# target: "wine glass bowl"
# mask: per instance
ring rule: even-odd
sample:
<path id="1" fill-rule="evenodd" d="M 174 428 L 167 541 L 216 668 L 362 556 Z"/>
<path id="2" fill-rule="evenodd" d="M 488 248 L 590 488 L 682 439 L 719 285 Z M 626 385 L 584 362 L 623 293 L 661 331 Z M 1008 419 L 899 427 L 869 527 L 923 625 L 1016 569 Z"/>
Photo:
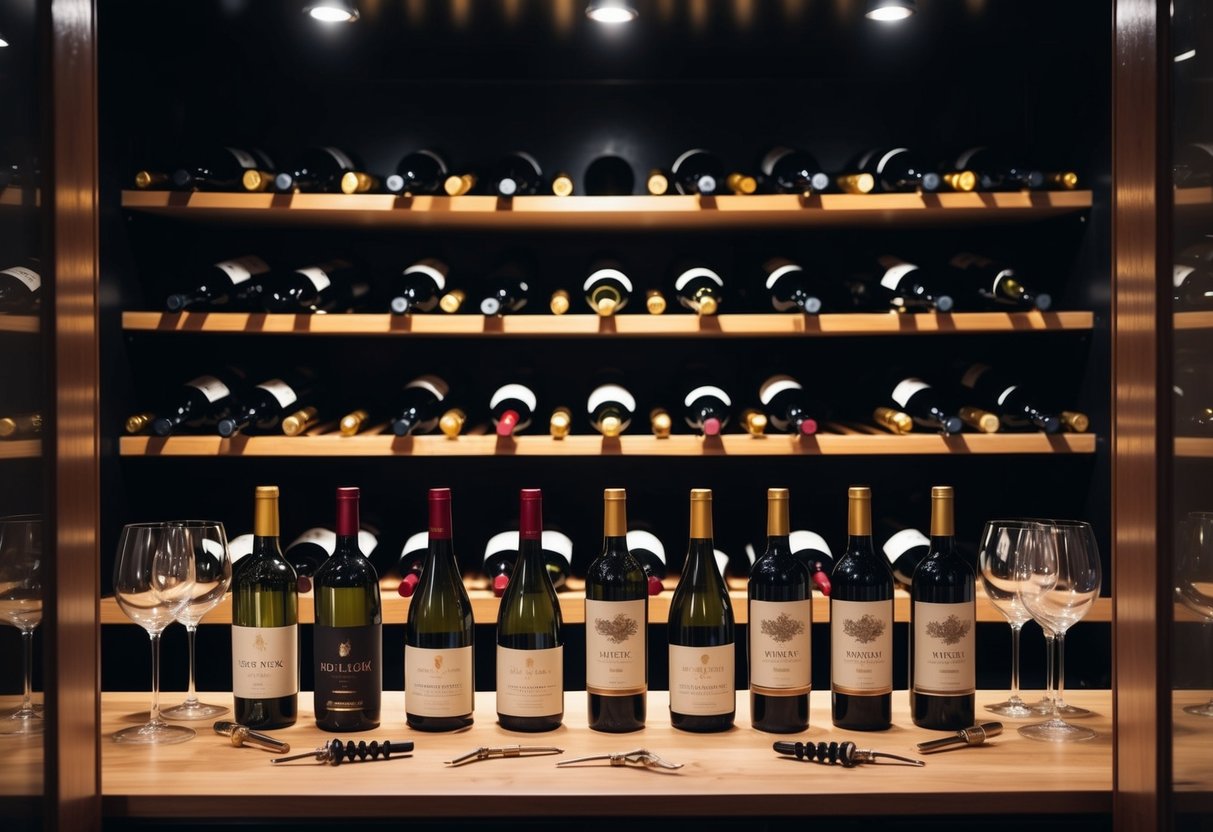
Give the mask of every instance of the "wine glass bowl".
<path id="1" fill-rule="evenodd" d="M 990 712 L 1010 718 L 1029 718 L 1039 713 L 1025 702 L 1019 696 L 1020 638 L 1022 627 L 1033 618 L 1019 598 L 1018 587 L 1014 570 L 1016 553 L 1022 548 L 1033 545 L 1033 536 L 1040 533 L 1040 524 L 1030 520 L 1009 519 L 988 521 L 983 530 L 979 554 L 980 575 L 988 599 L 1009 623 L 1012 631 L 1012 664 L 1011 695 L 1006 701 L 984 706 Z"/>
<path id="2" fill-rule="evenodd" d="M 32 703 L 32 650 L 33 634 L 42 617 L 42 543 L 43 525 L 41 517 L 33 515 L 0 518 L 0 621 L 17 628 L 21 632 L 24 685 L 22 703 L 19 708 L 0 717 L 0 735 L 26 736 L 43 733 L 45 723 L 39 708 Z"/>

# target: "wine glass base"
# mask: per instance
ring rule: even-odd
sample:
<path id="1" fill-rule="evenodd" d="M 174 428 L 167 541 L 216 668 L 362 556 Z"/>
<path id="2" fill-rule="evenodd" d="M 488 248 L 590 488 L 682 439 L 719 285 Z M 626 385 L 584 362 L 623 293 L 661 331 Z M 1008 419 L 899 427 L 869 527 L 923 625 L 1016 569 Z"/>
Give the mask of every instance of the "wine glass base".
<path id="1" fill-rule="evenodd" d="M 26 736 L 43 734 L 45 727 L 45 720 L 40 712 L 33 710 L 18 710 L 1 719 L 0 720 L 0 736 Z"/>
<path id="2" fill-rule="evenodd" d="M 0 720 L 7 719 L 15 716 L 22 712 L 23 708 L 19 707 L 0 711 Z M 40 716 L 43 714 L 44 708 L 42 704 L 38 703 L 34 703 L 30 706 L 36 714 Z"/>
<path id="3" fill-rule="evenodd" d="M 1063 701 L 1058 703 L 1057 712 L 1063 718 L 1085 718 L 1090 717 L 1094 714 L 1089 710 L 1069 705 Z M 1046 697 L 1034 703 L 1026 704 L 1034 716 L 1053 716 L 1054 708 L 1052 700 Z"/>
<path id="4" fill-rule="evenodd" d="M 161 716 L 166 719 L 177 721 L 190 721 L 210 719 L 227 713 L 230 709 L 225 706 L 213 705 L 195 701 L 194 703 L 187 702 L 161 711 Z"/>
<path id="5" fill-rule="evenodd" d="M 1040 715 L 1035 709 L 1016 697 L 999 703 L 984 706 L 985 710 L 998 715 L 1013 719 L 1026 719 L 1035 717 Z"/>
<path id="6" fill-rule="evenodd" d="M 1096 732 L 1090 729 L 1071 725 L 1060 719 L 1052 719 L 1047 722 L 1020 727 L 1018 731 L 1024 737 L 1035 740 L 1049 742 L 1072 742 L 1089 740 L 1098 736 Z"/>
<path id="7" fill-rule="evenodd" d="M 116 743 L 149 745 L 156 744 L 174 744 L 187 741 L 195 737 L 196 733 L 193 729 L 182 726 L 170 725 L 162 723 L 148 723 L 144 725 L 123 729 L 111 735 Z"/>
<path id="8" fill-rule="evenodd" d="M 1199 716 L 1209 717 L 1213 717 L 1213 699 L 1203 705 L 1194 705 L 1186 707 L 1182 710 L 1186 713 Z"/>

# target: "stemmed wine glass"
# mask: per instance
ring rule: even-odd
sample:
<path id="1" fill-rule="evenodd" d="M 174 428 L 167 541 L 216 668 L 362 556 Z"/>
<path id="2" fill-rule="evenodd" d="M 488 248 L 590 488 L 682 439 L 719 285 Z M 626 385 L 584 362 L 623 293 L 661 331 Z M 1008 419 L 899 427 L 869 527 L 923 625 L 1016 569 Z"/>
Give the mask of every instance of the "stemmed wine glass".
<path id="1" fill-rule="evenodd" d="M 0 718 L 0 734 L 18 736 L 37 734 L 44 730 L 44 719 L 31 700 L 32 676 L 33 635 L 42 617 L 42 519 L 34 514 L 0 519 L 0 621 L 20 629 L 23 649 L 23 700 L 20 708 Z"/>
<path id="2" fill-rule="evenodd" d="M 1011 718 L 1028 718 L 1037 714 L 1036 710 L 1024 702 L 1019 696 L 1020 638 L 1022 627 L 1033 618 L 1019 600 L 1014 570 L 1014 556 L 1021 547 L 1032 545 L 1041 528 L 1038 523 L 1028 520 L 993 520 L 986 523 L 982 535 L 979 559 L 981 578 L 989 600 L 1008 622 L 1011 628 L 1012 648 L 1011 696 L 1005 701 L 985 706 L 986 710 Z"/>
<path id="3" fill-rule="evenodd" d="M 164 718 L 174 720 L 199 720 L 212 718 L 228 712 L 228 707 L 203 703 L 197 699 L 195 680 L 195 640 L 197 628 L 203 617 L 223 599 L 231 582 L 232 566 L 223 524 L 194 521 L 185 523 L 186 544 L 193 553 L 195 566 L 195 583 L 190 600 L 176 616 L 176 620 L 186 627 L 189 647 L 189 683 L 187 697 L 183 703 L 161 711 Z"/>
<path id="4" fill-rule="evenodd" d="M 161 718 L 159 707 L 160 667 L 160 635 L 191 600 L 195 579 L 195 562 L 193 550 L 188 541 L 187 524 L 176 522 L 129 524 L 122 531 L 114 576 L 114 593 L 119 606 L 130 619 L 148 630 L 152 650 L 152 701 L 149 720 L 146 724 L 123 729 L 112 735 L 115 742 L 139 744 L 167 744 L 184 742 L 195 736 L 195 730 L 182 726 L 170 725 Z"/>
<path id="5" fill-rule="evenodd" d="M 1099 554 L 1093 531 L 1089 524 L 1078 521 L 1041 521 L 1038 530 L 1029 533 L 1013 557 L 1017 596 L 1025 608 L 1040 625 L 1054 632 L 1059 661 L 1057 686 L 1053 691 L 1054 710 L 1047 722 L 1020 727 L 1019 732 L 1027 738 L 1055 742 L 1087 740 L 1097 736 L 1096 731 L 1066 723 L 1057 707 L 1064 689 L 1064 641 L 1067 630 L 1085 616 L 1093 606 L 1100 591 L 1102 578 Z"/>
<path id="6" fill-rule="evenodd" d="M 1208 632 L 1213 626 L 1213 513 L 1203 512 L 1192 512 L 1187 515 L 1188 532 L 1177 564 L 1176 577 L 1176 596 L 1182 604 L 1204 618 L 1203 628 Z M 1213 697 L 1207 703 L 1185 707 L 1184 711 L 1192 715 L 1213 717 Z"/>

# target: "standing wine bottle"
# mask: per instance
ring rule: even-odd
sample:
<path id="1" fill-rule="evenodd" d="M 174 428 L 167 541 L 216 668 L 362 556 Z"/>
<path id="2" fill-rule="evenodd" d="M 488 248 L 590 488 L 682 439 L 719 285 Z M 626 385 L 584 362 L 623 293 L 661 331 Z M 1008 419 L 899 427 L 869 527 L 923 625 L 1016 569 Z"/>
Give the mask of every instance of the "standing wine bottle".
<path id="1" fill-rule="evenodd" d="M 517 151 L 504 156 L 496 165 L 490 180 L 492 193 L 500 197 L 509 198 L 516 196 L 538 194 L 543 186 L 543 174 L 538 162 L 528 153 Z"/>
<path id="2" fill-rule="evenodd" d="M 622 271 L 619 263 L 612 261 L 599 261 L 592 266 L 589 275 L 583 285 L 583 294 L 589 307 L 599 315 L 605 317 L 620 311 L 626 306 L 633 290 L 632 280 Z"/>
<path id="3" fill-rule="evenodd" d="M 762 268 L 765 289 L 770 293 L 772 307 L 778 311 L 798 311 L 808 314 L 816 314 L 822 311 L 824 291 L 820 280 L 811 278 L 799 264 L 785 258 L 778 258 L 767 259 Z"/>
<path id="4" fill-rule="evenodd" d="M 893 639 L 893 578 L 885 560 L 876 555 L 873 547 L 871 523 L 871 490 L 866 487 L 850 487 L 848 494 L 848 540 L 846 550 L 831 575 L 830 615 L 832 718 L 835 725 L 845 729 L 866 731 L 883 730 L 891 727 Z"/>
<path id="5" fill-rule="evenodd" d="M 859 157 L 851 167 L 855 172 L 871 174 L 875 182 L 876 190 L 887 192 L 911 192 L 920 191 L 931 192 L 939 190 L 942 183 L 939 174 L 929 170 L 907 147 L 871 150 Z"/>
<path id="6" fill-rule="evenodd" d="M 315 683 L 314 706 L 317 726 L 326 731 L 351 732 L 370 730 L 379 727 L 382 689 L 382 611 L 377 572 L 359 549 L 359 489 L 351 487 L 337 488 L 336 550 L 315 574 L 315 625 L 314 629 Z"/>
<path id="7" fill-rule="evenodd" d="M 883 545 L 882 550 L 889 562 L 895 582 L 910 588 L 916 568 L 930 551 L 930 539 L 916 528 L 904 528 L 892 534 Z"/>
<path id="8" fill-rule="evenodd" d="M 343 193 L 349 194 L 364 192 L 373 189 L 375 182 L 353 156 L 336 147 L 327 146 L 308 149 L 288 169 L 277 173 L 273 180 L 273 187 L 279 193 L 302 192 Z"/>
<path id="9" fill-rule="evenodd" d="M 604 437 L 615 438 L 622 434 L 630 425 L 636 406 L 634 397 L 626 388 L 617 384 L 603 384 L 593 390 L 587 399 L 587 409 L 591 425 Z"/>
<path id="10" fill-rule="evenodd" d="M 676 296 L 681 304 L 702 316 L 716 314 L 722 299 L 723 279 L 717 272 L 709 268 L 700 266 L 693 266 L 678 270 L 673 282 Z"/>
<path id="11" fill-rule="evenodd" d="M 446 163 L 441 155 L 431 150 L 423 149 L 406 154 L 398 164 L 394 173 L 388 176 L 384 182 L 385 188 L 389 192 L 409 196 L 437 194 L 441 192 L 448 175 L 448 169 Z"/>
<path id="12" fill-rule="evenodd" d="M 777 146 L 765 155 L 760 164 L 760 168 L 764 189 L 770 192 L 797 194 L 807 196 L 812 193 L 826 190 L 830 184 L 830 177 L 811 154 L 803 150 Z"/>
<path id="13" fill-rule="evenodd" d="M 177 312 L 194 308 L 236 310 L 250 310 L 258 307 L 264 277 L 270 273 L 270 266 L 259 257 L 251 255 L 222 261 L 198 270 L 192 277 L 190 288 L 184 291 L 171 294 L 166 298 L 165 306 L 168 311 Z"/>
<path id="14" fill-rule="evenodd" d="M 273 163 L 267 155 L 256 149 L 247 150 L 231 147 L 220 147 L 210 152 L 201 154 L 194 165 L 177 169 L 171 174 L 170 181 L 175 190 L 238 191 L 242 189 L 242 180 L 248 174 L 257 174 L 264 176 L 275 169 Z"/>
<path id="15" fill-rule="evenodd" d="M 649 596 L 661 594 L 664 589 L 663 581 L 667 573 L 667 563 L 665 549 L 660 540 L 651 532 L 640 529 L 627 531 L 627 545 L 632 554 L 641 565 L 646 575 Z"/>
<path id="16" fill-rule="evenodd" d="M 542 548 L 542 497 L 539 489 L 522 489 L 520 498 L 519 554 L 500 604 L 497 626 L 496 695 L 499 725 L 506 730 L 530 732 L 554 730 L 561 725 L 563 718 L 563 638 L 560 606 L 545 565 Z"/>
<path id="17" fill-rule="evenodd" d="M 764 381 L 759 390 L 759 398 L 772 425 L 779 431 L 799 435 L 814 435 L 818 430 L 818 421 L 811 415 L 818 411 L 799 382 L 787 375 L 774 375 Z"/>
<path id="18" fill-rule="evenodd" d="M 348 311 L 360 305 L 369 294 L 371 288 L 358 269 L 350 262 L 338 259 L 319 263 L 289 271 L 278 272 L 266 278 L 261 294 L 262 304 L 266 312 L 289 313 L 324 313 Z"/>
<path id="19" fill-rule="evenodd" d="M 194 428 L 215 426 L 222 419 L 229 417 L 237 406 L 237 396 L 245 380 L 243 372 L 230 368 L 212 375 L 203 375 L 185 383 L 170 400 L 170 404 L 158 410 L 156 418 L 151 423 L 152 432 L 158 436 L 170 436 L 182 426 Z"/>
<path id="20" fill-rule="evenodd" d="M 232 672 L 235 722 L 259 730 L 284 728 L 295 724 L 298 713 L 299 663 L 298 601 L 295 572 L 283 557 L 279 545 L 279 488 L 275 486 L 258 486 L 255 491 L 254 531 L 251 554 L 240 559 L 232 580 Z"/>
<path id="21" fill-rule="evenodd" d="M 604 491 L 604 541 L 602 554 L 590 565 L 586 575 L 586 686 L 588 698 L 589 728 L 613 734 L 642 730 L 646 722 L 647 664 L 648 581 L 644 569 L 629 550 L 627 539 L 626 494 L 625 489 L 609 488 Z"/>
<path id="22" fill-rule="evenodd" d="M 530 289 L 525 271 L 521 265 L 515 262 L 507 262 L 490 273 L 484 282 L 487 288 L 480 303 L 480 312 L 485 315 L 503 315 L 520 311 L 528 302 Z"/>
<path id="23" fill-rule="evenodd" d="M 525 429 L 530 425 L 537 406 L 536 394 L 527 385 L 516 383 L 509 383 L 497 388 L 490 400 L 491 415 L 498 437 L 509 437 Z"/>
<path id="24" fill-rule="evenodd" d="M 434 375 L 425 375 L 415 378 L 406 384 L 397 405 L 392 421 L 392 431 L 397 436 L 404 436 L 419 432 L 424 433 L 433 431 L 437 427 L 442 411 L 442 405 L 449 392 L 449 387 L 444 380 Z"/>
<path id="25" fill-rule="evenodd" d="M 273 432 L 281 426 L 282 420 L 302 407 L 314 395 L 311 389 L 312 383 L 311 374 L 300 370 L 294 377 L 270 379 L 255 386 L 244 395 L 233 413 L 217 422 L 217 432 L 224 437 L 252 428 L 260 432 Z"/>
<path id="26" fill-rule="evenodd" d="M 915 424 L 947 434 L 959 433 L 963 428 L 963 421 L 948 410 L 943 399 L 931 385 L 916 377 L 904 377 L 895 384 L 889 395 L 890 402 L 896 406 L 898 410 L 907 414 L 912 418 Z"/>
<path id="27" fill-rule="evenodd" d="M 42 282 L 39 263 L 31 260 L 26 266 L 14 266 L 0 270 L 0 313 L 17 313 L 35 310 L 39 305 L 42 293 Z"/>
<path id="28" fill-rule="evenodd" d="M 966 252 L 958 254 L 948 262 L 956 274 L 957 295 L 963 294 L 960 290 L 963 286 L 978 301 L 987 307 L 1046 311 L 1052 306 L 1052 298 L 1048 293 L 1034 292 L 1022 282 L 1011 267 L 982 256 Z"/>
<path id="29" fill-rule="evenodd" d="M 715 732 L 727 730 L 733 726 L 736 706 L 734 618 L 725 582 L 716 564 L 712 524 L 712 492 L 708 489 L 692 489 L 690 501 L 691 514 L 689 548 L 678 585 L 671 601 L 668 622 L 669 652 L 669 690 L 672 727 L 693 732 Z"/>
<path id="30" fill-rule="evenodd" d="M 1035 428 L 1049 434 L 1057 433 L 1062 427 L 1061 419 L 1056 415 L 1040 407 L 1033 392 L 984 364 L 976 363 L 969 366 L 961 377 L 961 386 L 972 392 L 976 404 L 997 414 L 1003 426 L 1012 429 L 1026 429 Z"/>
<path id="31" fill-rule="evenodd" d="M 426 731 L 458 730 L 472 725 L 474 705 L 474 623 L 471 603 L 464 587 L 453 549 L 450 488 L 437 488 L 429 490 L 429 517 L 428 552 L 415 595 L 409 607 L 406 627 L 405 666 L 405 704 L 407 724 L 414 729 Z"/>
<path id="32" fill-rule="evenodd" d="M 916 726 L 932 730 L 955 731 L 972 726 L 975 718 L 975 628 L 976 616 L 974 571 L 957 550 L 954 537 L 954 494 L 951 486 L 932 487 L 931 534 L 930 552 L 914 571 L 911 589 L 911 643 L 910 703 L 913 721 Z"/>
<path id="33" fill-rule="evenodd" d="M 393 278 L 389 306 L 392 313 L 396 315 L 402 315 L 413 312 L 431 312 L 438 308 L 440 299 L 446 289 L 449 269 L 445 262 L 432 258 L 426 258 L 415 262 L 407 267 L 398 275 Z"/>
<path id="34" fill-rule="evenodd" d="M 301 584 L 310 587 L 310 580 L 324 563 L 333 555 L 336 549 L 337 535 L 332 529 L 321 527 L 314 527 L 306 530 L 293 540 L 285 550 L 285 558 L 300 577 L 309 579 L 305 585 L 301 579 Z M 370 558 L 378 546 L 378 538 L 376 532 L 367 526 L 359 529 L 358 542 L 359 549 L 366 557 Z"/>
<path id="35" fill-rule="evenodd" d="M 789 490 L 771 487 L 768 491 L 767 550 L 753 565 L 748 584 L 749 681 L 752 724 L 755 729 L 773 733 L 793 733 L 808 728 L 811 683 L 811 641 L 812 605 L 809 576 L 804 564 L 794 556 L 790 543 Z"/>
<path id="36" fill-rule="evenodd" d="M 729 421 L 731 405 L 731 400 L 727 393 L 717 386 L 705 385 L 690 390 L 684 398 L 685 418 L 688 425 L 704 436 L 718 436 Z"/>
<path id="37" fill-rule="evenodd" d="M 583 178 L 587 196 L 616 196 L 633 194 L 635 187 L 635 173 L 629 163 L 623 158 L 613 155 L 605 155 L 595 158 L 587 167 Z"/>
<path id="38" fill-rule="evenodd" d="M 691 149 L 680 155 L 671 166 L 670 177 L 676 190 L 681 194 L 711 196 L 719 193 L 724 189 L 726 182 L 726 172 L 723 164 L 718 157 L 704 149 Z"/>

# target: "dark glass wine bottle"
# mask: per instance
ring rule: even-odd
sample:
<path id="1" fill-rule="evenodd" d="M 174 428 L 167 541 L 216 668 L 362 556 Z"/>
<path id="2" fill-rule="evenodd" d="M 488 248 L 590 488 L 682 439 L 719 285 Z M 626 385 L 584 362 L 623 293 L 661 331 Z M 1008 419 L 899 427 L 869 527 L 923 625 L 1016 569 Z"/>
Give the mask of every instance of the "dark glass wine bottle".
<path id="1" fill-rule="evenodd" d="M 369 295 L 370 287 L 356 266 L 346 260 L 331 260 L 289 271 L 275 273 L 266 278 L 261 294 L 262 305 L 267 312 L 288 313 L 324 313 L 350 311 L 360 305 Z"/>
<path id="2" fill-rule="evenodd" d="M 644 569 L 628 549 L 625 489 L 611 488 L 604 491 L 604 541 L 602 553 L 590 566 L 586 574 L 586 686 L 588 698 L 589 728 L 613 734 L 642 730 L 646 722 L 647 664 L 648 581 Z"/>
<path id="3" fill-rule="evenodd" d="M 809 314 L 818 314 L 822 309 L 824 292 L 819 280 L 812 279 L 799 264 L 785 258 L 773 258 L 764 262 L 762 270 L 765 289 L 770 293 L 772 307 L 780 312 L 797 311 Z"/>
<path id="4" fill-rule="evenodd" d="M 431 312 L 438 308 L 440 300 L 446 289 L 449 267 L 443 262 L 432 257 L 415 262 L 407 267 L 398 275 L 393 277 L 389 307 L 392 314 L 401 315 L 416 312 Z"/>
<path id="5" fill-rule="evenodd" d="M 259 730 L 284 728 L 295 724 L 298 715 L 299 661 L 297 574 L 283 557 L 279 544 L 279 488 L 275 486 L 258 486 L 255 491 L 254 529 L 251 554 L 239 559 L 232 581 L 232 672 L 235 722 Z"/>
<path id="6" fill-rule="evenodd" d="M 598 261 L 591 267 L 590 272 L 583 285 L 583 295 L 589 307 L 597 314 L 604 317 L 610 316 L 625 308 L 633 290 L 632 280 L 623 272 L 619 263 L 612 261 Z"/>
<path id="7" fill-rule="evenodd" d="M 667 573 L 667 563 L 664 545 L 652 532 L 641 529 L 634 529 L 627 532 L 627 545 L 632 554 L 641 565 L 646 574 L 649 596 L 661 594 L 664 589 L 663 581 Z"/>
<path id="8" fill-rule="evenodd" d="M 39 263 L 31 260 L 27 265 L 10 267 L 0 271 L 0 312 L 7 313 L 29 312 L 39 308 L 42 292 L 42 282 Z"/>
<path id="9" fill-rule="evenodd" d="M 157 413 L 151 424 L 152 432 L 158 436 L 169 436 L 183 426 L 191 428 L 213 427 L 222 419 L 229 417 L 235 409 L 240 388 L 245 382 L 244 374 L 238 370 L 230 368 L 212 375 L 200 376 L 184 384 Z"/>
<path id="10" fill-rule="evenodd" d="M 704 436 L 719 436 L 730 419 L 731 400 L 727 393 L 719 387 L 708 385 L 703 385 L 690 390 L 684 398 L 685 420 L 688 425 Z"/>
<path id="11" fill-rule="evenodd" d="M 243 149 L 232 147 L 219 147 L 210 152 L 201 154 L 194 165 L 177 169 L 171 174 L 170 181 L 175 190 L 239 191 L 244 187 L 242 181 L 247 174 L 256 173 L 266 177 L 274 168 L 273 163 L 265 153 L 256 149 Z"/>
<path id="12" fill-rule="evenodd" d="M 916 377 L 904 377 L 895 384 L 889 394 L 889 401 L 900 411 L 909 415 L 917 425 L 949 435 L 959 433 L 963 427 L 963 422 L 959 417 L 949 411 L 944 400 L 930 384 Z"/>
<path id="13" fill-rule="evenodd" d="M 312 577 L 334 552 L 336 547 L 336 533 L 330 529 L 319 527 L 314 527 L 306 530 L 293 540 L 286 548 L 284 556 L 300 578 L 300 583 L 310 589 Z"/>
<path id="14" fill-rule="evenodd" d="M 499 197 L 510 198 L 517 196 L 538 194 L 543 186 L 543 174 L 538 162 L 529 154 L 519 150 L 506 155 L 496 164 L 490 181 L 492 192 Z"/>
<path id="15" fill-rule="evenodd" d="M 351 487 L 337 488 L 336 545 L 334 553 L 318 570 L 314 579 L 315 604 L 314 657 L 315 688 L 314 705 L 317 726 L 326 731 L 353 732 L 375 729 L 380 723 L 382 687 L 382 610 L 377 572 L 359 549 L 359 489 Z"/>
<path id="16" fill-rule="evenodd" d="M 775 375 L 765 380 L 759 390 L 759 399 L 770 422 L 776 429 L 782 432 L 806 436 L 816 434 L 818 429 L 818 421 L 814 418 L 814 414 L 820 415 L 800 383 L 788 375 Z"/>
<path id="17" fill-rule="evenodd" d="M 21 413 L 0 417 L 0 440 L 13 440 L 36 437 L 42 434 L 44 423 L 43 415 L 37 411 L 30 413 Z"/>
<path id="18" fill-rule="evenodd" d="M 811 154 L 803 150 L 777 146 L 765 155 L 760 164 L 760 169 L 763 179 L 764 190 L 776 193 L 787 193 L 805 195 L 826 190 L 830 184 L 830 177 Z"/>
<path id="19" fill-rule="evenodd" d="M 752 724 L 755 729 L 773 733 L 792 733 L 808 728 L 811 684 L 811 641 L 812 607 L 809 576 L 804 564 L 794 555 L 790 545 L 789 490 L 771 487 L 768 491 L 767 550 L 754 564 L 748 582 L 749 683 Z"/>
<path id="20" fill-rule="evenodd" d="M 1173 267 L 1173 296 L 1175 304 L 1181 309 L 1190 310 L 1206 310 L 1213 309 L 1213 271 L 1209 261 L 1192 253 L 1189 259 L 1182 256 L 1191 253 L 1191 248 L 1180 255 Z"/>
<path id="21" fill-rule="evenodd" d="M 544 561 L 542 546 L 542 497 L 539 489 L 522 489 L 520 497 L 519 553 L 500 605 L 497 623 L 496 702 L 499 724 L 506 730 L 530 732 L 554 730 L 561 725 L 563 718 L 563 633 L 560 607 Z"/>
<path id="22" fill-rule="evenodd" d="M 1011 267 L 980 255 L 965 252 L 956 255 L 948 263 L 958 276 L 955 281 L 956 295 L 964 297 L 965 289 L 977 304 L 992 308 L 1047 311 L 1052 305 L 1052 297 L 1047 293 L 1034 291 L 1023 283 Z"/>
<path id="23" fill-rule="evenodd" d="M 222 261 L 198 270 L 191 278 L 190 288 L 184 291 L 171 294 L 166 298 L 165 306 L 168 311 L 177 312 L 195 308 L 223 310 L 250 310 L 258 307 L 264 279 L 270 272 L 270 266 L 259 257 L 251 255 Z"/>
<path id="24" fill-rule="evenodd" d="M 892 534 L 883 545 L 882 550 L 888 560 L 894 578 L 897 583 L 907 587 L 911 586 L 914 573 L 919 563 L 926 557 L 930 550 L 930 539 L 916 528 L 904 528 Z"/>
<path id="25" fill-rule="evenodd" d="M 856 277 L 850 282 L 860 284 L 864 291 L 858 294 L 853 286 L 852 293 L 866 296 L 868 302 L 877 308 L 881 306 L 900 312 L 948 312 L 954 308 L 954 299 L 939 279 L 932 276 L 916 265 L 894 256 L 880 256 L 875 269 L 871 274 Z"/>
<path id="26" fill-rule="evenodd" d="M 428 551 L 417 588 L 409 607 L 405 635 L 405 707 L 408 727 L 425 731 L 445 731 L 462 729 L 472 725 L 474 706 L 474 624 L 472 607 L 463 583 L 453 549 L 451 498 L 450 488 L 436 488 L 429 491 Z"/>
<path id="27" fill-rule="evenodd" d="M 429 545 L 428 532 L 418 532 L 407 538 L 403 546 L 397 564 L 397 571 L 401 578 L 397 591 L 401 597 L 409 598 L 414 595 L 419 584 L 429 551 Z"/>
<path id="28" fill-rule="evenodd" d="M 233 413 L 217 422 L 217 431 L 220 436 L 228 437 L 236 433 L 252 429 L 258 432 L 271 433 L 281 428 L 282 420 L 305 406 L 313 396 L 311 373 L 301 371 L 290 377 L 270 379 L 257 385 L 244 394 Z"/>
<path id="29" fill-rule="evenodd" d="M 920 191 L 931 192 L 939 190 L 942 183 L 941 176 L 928 168 L 907 147 L 873 149 L 858 157 L 852 166 L 855 172 L 871 174 L 875 182 L 876 190 L 886 192 L 911 192 Z"/>
<path id="30" fill-rule="evenodd" d="M 1175 150 L 1172 162 L 1173 181 L 1175 188 L 1206 187 L 1213 183 L 1213 143 L 1188 143 L 1179 145 Z"/>
<path id="31" fill-rule="evenodd" d="M 584 181 L 586 194 L 592 196 L 616 196 L 633 194 L 635 187 L 635 173 L 629 163 L 621 157 L 612 155 L 604 155 L 594 159 L 585 170 Z"/>
<path id="32" fill-rule="evenodd" d="M 530 425 L 537 406 L 537 398 L 529 386 L 517 383 L 509 383 L 497 388 L 490 400 L 490 409 L 497 435 L 501 437 L 509 437 L 525 429 Z"/>
<path id="33" fill-rule="evenodd" d="M 969 366 L 961 378 L 961 386 L 971 392 L 975 400 L 974 404 L 997 414 L 1003 426 L 1010 429 L 1037 429 L 1049 434 L 1061 431 L 1062 423 L 1058 416 L 1040 407 L 1032 391 L 1007 377 L 985 364 L 977 363 Z"/>
<path id="34" fill-rule="evenodd" d="M 526 271 L 519 263 L 507 262 L 491 272 L 484 282 L 486 288 L 480 304 L 481 315 L 501 315 L 519 312 L 526 306 L 530 295 L 530 288 Z"/>
<path id="35" fill-rule="evenodd" d="M 711 196 L 722 192 L 725 188 L 727 175 L 724 165 L 718 157 L 704 149 L 691 149 L 680 155 L 671 166 L 670 177 L 676 190 L 682 194 Z"/>
<path id="36" fill-rule="evenodd" d="M 830 597 L 832 588 L 830 578 L 836 562 L 828 543 L 818 534 L 808 530 L 793 530 L 789 536 L 789 543 L 793 553 L 805 566 L 811 582 L 824 596 Z"/>
<path id="37" fill-rule="evenodd" d="M 871 524 L 871 490 L 866 487 L 851 487 L 848 493 L 848 547 L 831 574 L 830 619 L 832 718 L 835 725 L 844 729 L 867 731 L 886 730 L 892 723 L 893 601 L 893 578 L 886 561 L 874 552 Z"/>
<path id="38" fill-rule="evenodd" d="M 587 400 L 587 410 L 590 422 L 594 429 L 605 437 L 612 438 L 618 437 L 629 427 L 636 408 L 635 399 L 627 389 L 617 384 L 604 384 L 595 388 L 590 394 Z"/>
<path id="39" fill-rule="evenodd" d="M 437 426 L 443 410 L 442 404 L 449 393 L 449 387 L 444 380 L 434 375 L 425 375 L 415 378 L 406 384 L 396 407 L 392 421 L 392 431 L 397 436 L 404 436 L 416 433 L 427 433 L 433 431 Z"/>
<path id="40" fill-rule="evenodd" d="M 288 169 L 277 173 L 273 180 L 273 187 L 279 193 L 302 192 L 343 193 L 349 194 L 367 192 L 375 187 L 375 180 L 364 172 L 363 166 L 350 154 L 336 147 L 327 146 L 307 149 Z"/>
<path id="41" fill-rule="evenodd" d="M 736 710 L 734 617 L 725 583 L 715 561 L 712 522 L 712 492 L 707 489 L 692 489 L 691 494 L 690 541 L 680 580 L 672 598 L 668 617 L 670 710 L 672 727 L 693 732 L 719 732 L 732 728 Z"/>
<path id="42" fill-rule="evenodd" d="M 971 171 L 977 176 L 977 187 L 983 191 L 1038 189 L 1046 184 L 1045 176 L 1042 171 L 1030 168 L 1012 161 L 999 151 L 988 147 L 974 147 L 963 152 L 956 158 L 952 169 L 959 171 Z"/>
<path id="43" fill-rule="evenodd" d="M 395 173 L 387 177 L 384 184 L 387 191 L 408 196 L 437 194 L 441 192 L 448 175 L 448 169 L 444 158 L 435 151 L 424 149 L 409 153 L 398 163 Z"/>
<path id="44" fill-rule="evenodd" d="M 716 314 L 722 301 L 724 282 L 720 275 L 713 269 L 701 266 L 693 266 L 679 269 L 673 280 L 674 290 L 680 304 L 702 316 Z"/>
<path id="45" fill-rule="evenodd" d="M 932 487 L 931 534 L 930 552 L 914 571 L 911 589 L 911 651 L 910 700 L 913 722 L 918 727 L 941 731 L 956 731 L 974 725 L 976 674 L 975 643 L 976 615 L 974 570 L 958 552 L 954 536 L 954 493 L 950 486 Z"/>

